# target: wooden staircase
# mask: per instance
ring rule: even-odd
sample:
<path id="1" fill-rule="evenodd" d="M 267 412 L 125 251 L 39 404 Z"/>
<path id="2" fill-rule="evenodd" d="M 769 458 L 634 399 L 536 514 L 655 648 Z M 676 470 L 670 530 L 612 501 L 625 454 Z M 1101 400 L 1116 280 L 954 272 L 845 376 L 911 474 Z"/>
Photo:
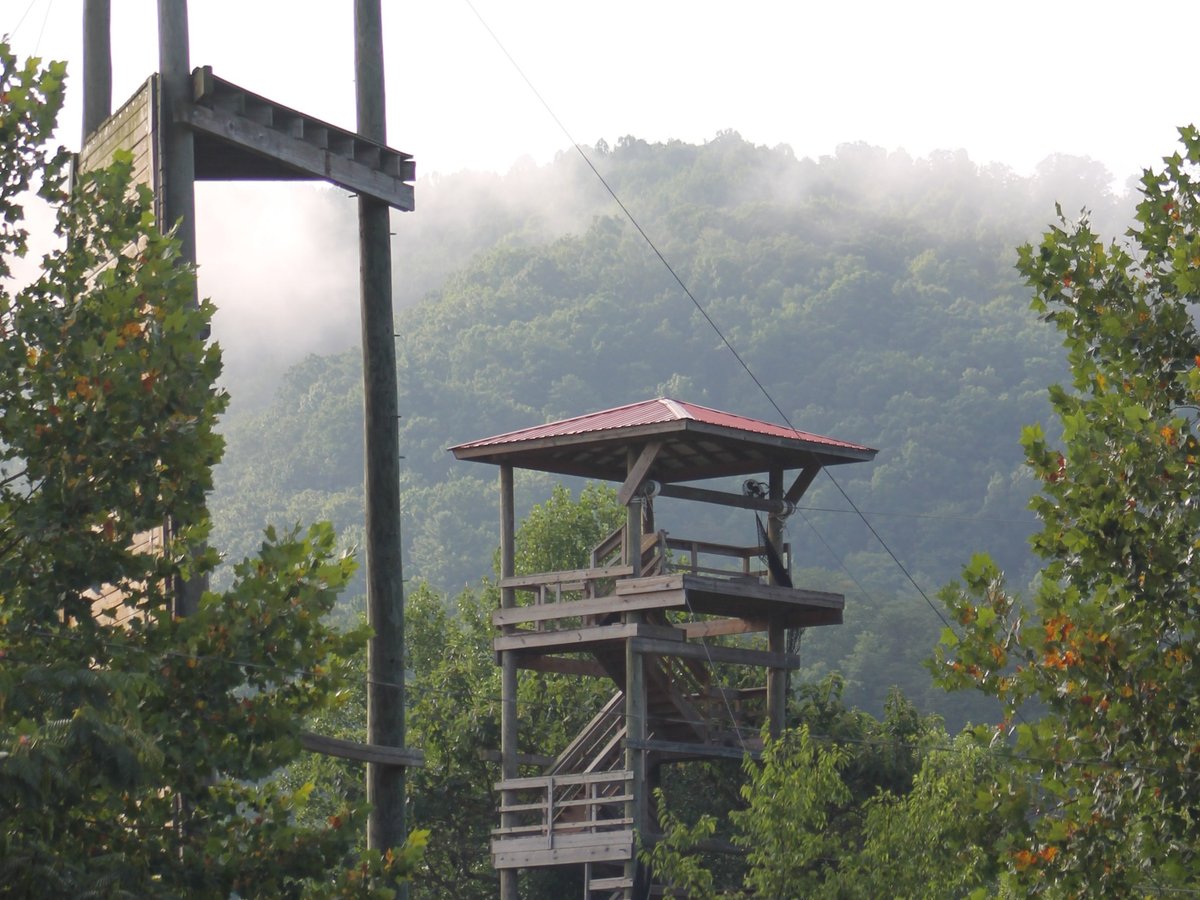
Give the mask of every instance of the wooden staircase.
<path id="1" fill-rule="evenodd" d="M 493 645 L 521 668 L 609 677 L 617 690 L 547 769 L 537 776 L 505 778 L 499 782 L 501 827 L 493 829 L 492 862 L 501 870 L 567 865 L 583 866 L 586 900 L 617 900 L 661 896 L 664 889 L 637 860 L 637 832 L 653 832 L 652 794 L 660 764 L 715 757 L 738 758 L 761 749 L 759 735 L 768 713 L 767 686 L 748 689 L 723 688 L 714 677 L 714 663 L 782 671 L 799 665 L 789 654 L 712 639 L 764 630 L 769 619 L 790 627 L 839 619 L 842 600 L 839 596 L 770 585 L 747 564 L 755 549 L 669 540 L 664 531 L 642 537 L 638 573 L 612 556 L 622 547 L 620 530 L 597 546 L 590 569 L 503 578 L 501 588 L 530 597 L 530 604 L 512 603 L 492 614 L 499 633 Z M 740 567 L 729 575 L 703 565 L 703 555 L 723 551 L 736 556 Z M 669 567 L 670 555 L 682 548 L 688 555 L 682 571 Z"/>

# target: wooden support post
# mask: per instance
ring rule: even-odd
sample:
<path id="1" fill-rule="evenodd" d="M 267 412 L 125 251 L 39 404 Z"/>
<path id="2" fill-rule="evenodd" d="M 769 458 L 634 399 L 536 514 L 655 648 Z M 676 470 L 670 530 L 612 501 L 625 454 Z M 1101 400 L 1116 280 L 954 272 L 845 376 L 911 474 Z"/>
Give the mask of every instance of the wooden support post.
<path id="1" fill-rule="evenodd" d="M 627 503 L 627 516 L 625 540 L 625 565 L 632 567 L 632 578 L 640 577 L 642 568 L 642 550 L 641 546 L 642 528 L 642 500 L 634 491 Z M 627 472 L 631 477 L 635 474 L 639 464 L 640 454 L 631 447 L 627 452 Z"/>
<path id="2" fill-rule="evenodd" d="M 83 11 L 83 111 L 81 144 L 111 115 L 111 0 L 85 0 Z"/>
<path id="3" fill-rule="evenodd" d="M 359 196 L 360 269 L 365 431 L 366 571 L 369 622 L 374 632 L 368 648 L 368 743 L 400 748 L 405 744 L 404 629 L 399 488 L 398 397 L 396 374 L 394 327 L 391 289 L 390 222 L 388 206 L 379 200 Z M 354 0 L 356 104 L 358 133 L 377 143 L 386 144 L 384 72 L 380 0 Z M 405 804 L 405 767 L 371 762 L 367 771 L 367 793 L 371 808 L 368 824 L 368 846 L 382 851 L 402 845 L 406 837 Z"/>
<path id="4" fill-rule="evenodd" d="M 194 146 L 191 130 L 176 120 L 176 111 L 190 102 L 191 82 L 189 56 L 188 13 L 186 0 L 158 0 L 160 103 L 159 130 L 161 178 L 158 215 L 160 228 L 165 231 L 176 227 L 183 261 L 191 266 L 196 264 L 194 184 Z M 200 598 L 207 586 L 207 578 L 200 576 L 176 584 L 174 592 L 174 615 L 189 616 L 198 610 Z M 170 520 L 165 526 L 172 531 L 181 524 Z M 199 555 L 203 548 L 195 548 L 194 552 Z"/>
<path id="5" fill-rule="evenodd" d="M 500 655 L 502 672 L 501 695 L 501 775 L 504 782 L 518 777 L 517 695 L 518 688 L 517 655 L 512 651 L 502 651 Z M 513 467 L 505 463 L 500 470 L 501 579 L 513 578 L 515 572 L 515 515 Z M 500 900 L 518 900 L 518 877 L 516 868 L 500 869 Z M 513 587 L 501 587 L 501 607 L 508 610 L 516 605 L 516 593 Z M 503 808 L 513 806 L 517 801 L 517 793 L 503 790 L 501 798 Z M 512 827 L 518 824 L 514 813 L 503 813 L 500 827 Z"/>
<path id="6" fill-rule="evenodd" d="M 187 0 L 158 0 L 160 94 L 162 107 L 159 125 L 161 137 L 162 197 L 161 224 L 164 230 L 177 226 L 184 259 L 194 264 L 196 260 L 194 184 L 195 174 L 193 134 L 187 126 L 178 121 L 177 113 L 190 103 L 192 87 L 189 57 L 188 17 Z"/>
<path id="7" fill-rule="evenodd" d="M 647 702 L 643 655 L 636 647 L 633 640 L 626 640 L 626 680 L 625 695 L 626 731 L 625 768 L 633 774 L 629 792 L 632 798 L 626 802 L 626 817 L 630 819 L 634 830 L 643 835 L 649 832 L 645 818 L 647 806 L 646 756 L 644 748 L 647 737 Z M 638 879 L 638 861 L 635 854 L 626 864 L 626 877 L 636 884 Z"/>
<path id="8" fill-rule="evenodd" d="M 770 736 L 777 739 L 785 726 L 788 676 L 785 669 L 771 667 L 768 671 L 767 690 L 767 701 Z M 786 649 L 786 632 L 783 626 L 776 623 L 772 617 L 768 627 L 768 651 L 772 653 L 784 653 Z M 768 514 L 767 538 L 782 558 L 782 520 L 777 514 Z M 773 502 L 782 501 L 784 494 L 782 469 L 776 467 L 769 470 L 768 487 L 769 499 Z M 774 576 L 770 575 L 770 583 L 775 584 Z"/>

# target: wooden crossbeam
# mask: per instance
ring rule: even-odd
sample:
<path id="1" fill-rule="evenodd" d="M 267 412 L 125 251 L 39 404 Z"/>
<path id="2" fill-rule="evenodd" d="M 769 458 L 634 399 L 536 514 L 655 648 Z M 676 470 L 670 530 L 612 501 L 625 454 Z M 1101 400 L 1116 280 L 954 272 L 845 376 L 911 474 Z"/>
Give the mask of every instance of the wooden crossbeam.
<path id="1" fill-rule="evenodd" d="M 300 743 L 305 750 L 321 754 L 360 762 L 409 767 L 424 767 L 424 752 L 418 749 L 385 747 L 325 736 L 303 731 L 300 735 Z"/>
<path id="2" fill-rule="evenodd" d="M 618 504 L 626 507 L 638 489 L 662 447 L 664 442 L 660 441 L 652 441 L 644 446 L 618 493 Z"/>
<path id="3" fill-rule="evenodd" d="M 746 496 L 726 492 L 674 484 L 663 483 L 660 490 L 661 496 L 769 512 L 780 512 L 785 508 L 780 501 Z"/>
<path id="4" fill-rule="evenodd" d="M 803 469 L 789 488 L 784 497 L 785 502 L 795 505 L 805 493 L 821 470 L 821 465 L 815 464 Z"/>
<path id="5" fill-rule="evenodd" d="M 800 656 L 793 654 L 772 652 L 748 648 L 741 648 L 671 641 L 645 637 L 636 637 L 631 639 L 632 649 L 636 652 L 667 656 L 686 657 L 720 663 L 795 670 L 801 667 Z"/>

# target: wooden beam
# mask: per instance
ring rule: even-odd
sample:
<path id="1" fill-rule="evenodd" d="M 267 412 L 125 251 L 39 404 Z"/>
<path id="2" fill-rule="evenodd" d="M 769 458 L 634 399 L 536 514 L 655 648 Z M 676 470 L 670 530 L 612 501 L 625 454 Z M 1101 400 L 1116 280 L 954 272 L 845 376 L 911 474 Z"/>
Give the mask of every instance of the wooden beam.
<path id="1" fill-rule="evenodd" d="M 598 643 L 631 639 L 639 636 L 652 638 L 665 645 L 683 642 L 683 632 L 672 627 L 654 626 L 637 623 L 621 623 L 609 625 L 557 631 L 535 632 L 521 632 L 494 637 L 493 644 L 495 651 L 501 653 L 512 650 L 523 651 L 550 651 L 557 649 L 571 651 Z"/>
<path id="2" fill-rule="evenodd" d="M 500 588 L 529 588 L 595 580 L 610 577 L 614 578 L 631 576 L 633 571 L 631 566 L 615 566 L 564 571 L 560 572 L 534 574 L 516 577 L 503 577 L 500 581 Z"/>
<path id="3" fill-rule="evenodd" d="M 521 839 L 530 841 L 532 845 L 525 849 L 508 849 L 516 840 L 499 838 L 492 841 L 492 865 L 502 873 L 524 868 L 598 862 L 615 862 L 632 859 L 634 855 L 633 831 L 625 831 L 586 835 L 592 840 L 575 846 L 569 839 L 578 835 L 555 835 L 555 849 L 546 849 L 547 839 L 543 836 Z"/>
<path id="4" fill-rule="evenodd" d="M 537 655 L 519 654 L 516 662 L 519 668 L 550 673 L 571 675 L 587 677 L 607 677 L 608 673 L 600 663 L 594 660 L 579 659 L 548 655 Z"/>
<path id="5" fill-rule="evenodd" d="M 780 502 L 762 498 L 758 498 L 714 490 L 675 484 L 663 484 L 659 492 L 662 496 L 767 512 L 781 512 L 784 508 Z"/>
<path id="6" fill-rule="evenodd" d="M 763 632 L 769 628 L 766 620 L 758 619 L 720 618 L 709 620 L 685 623 L 680 626 L 683 630 L 687 639 L 737 634 Z"/>
<path id="7" fill-rule="evenodd" d="M 627 505 L 637 491 L 664 443 L 660 440 L 647 443 L 642 449 L 618 493 L 618 504 L 622 506 Z"/>
<path id="8" fill-rule="evenodd" d="M 640 653 L 690 658 L 730 664 L 763 667 L 775 667 L 792 670 L 800 668 L 801 664 L 799 655 L 772 652 L 748 648 L 739 648 L 692 643 L 667 641 L 646 637 L 635 637 L 630 641 Z"/>
<path id="9" fill-rule="evenodd" d="M 698 743 L 667 741 L 651 739 L 637 741 L 630 739 L 627 744 L 641 750 L 675 756 L 736 759 L 740 760 L 748 755 L 754 759 L 760 759 L 763 751 L 754 749 L 743 749 L 739 747 L 729 747 Z"/>
<path id="10" fill-rule="evenodd" d="M 303 731 L 300 735 L 300 742 L 303 749 L 324 755 L 367 763 L 372 763 L 402 767 L 425 767 L 424 751 L 418 749 L 389 747 L 335 738 Z"/>
<path id="11" fill-rule="evenodd" d="M 496 791 L 537 789 L 546 788 L 552 781 L 555 786 L 613 783 L 630 781 L 635 773 L 629 770 L 617 770 L 613 771 L 573 774 L 534 776 L 505 779 L 493 786 Z"/>
<path id="12" fill-rule="evenodd" d="M 583 616 L 617 614 L 634 610 L 684 607 L 686 602 L 682 592 L 659 592 L 627 595 L 615 595 L 599 598 L 586 598 L 581 600 L 523 606 L 494 610 L 492 614 L 493 625 L 500 627 Z"/>
<path id="13" fill-rule="evenodd" d="M 811 485 L 821 469 L 820 464 L 814 464 L 803 469 L 789 488 L 784 496 L 784 500 L 793 505 L 797 503 Z"/>

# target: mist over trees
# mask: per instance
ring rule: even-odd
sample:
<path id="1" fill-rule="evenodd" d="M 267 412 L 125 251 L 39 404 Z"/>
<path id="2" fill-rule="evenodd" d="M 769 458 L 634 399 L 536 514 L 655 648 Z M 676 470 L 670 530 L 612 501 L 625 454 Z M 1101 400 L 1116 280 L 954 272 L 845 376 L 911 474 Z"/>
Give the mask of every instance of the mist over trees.
<path id="1" fill-rule="evenodd" d="M 1028 178 L 996 166 L 978 167 L 962 151 L 918 159 L 863 145 L 845 145 L 833 157 L 797 160 L 787 147 L 757 147 L 729 131 L 702 145 L 650 144 L 630 137 L 589 151 L 599 169 L 796 426 L 878 447 L 876 462 L 837 471 L 838 480 L 930 596 L 978 547 L 987 546 L 1014 585 L 1026 585 L 1036 572 L 1026 544 L 1036 522 L 1025 506 L 1033 487 L 1017 438 L 1023 425 L 1048 420 L 1045 385 L 1062 379 L 1064 366 L 1054 333 L 1030 311 L 1013 248 L 1041 233 L 1058 199 L 1067 211 L 1089 204 L 1097 231 L 1120 232 L 1127 202 L 1111 191 L 1107 171 L 1089 160 L 1054 156 Z M 461 175 L 432 184 L 418 214 L 397 219 L 397 296 L 413 302 L 411 278 L 429 292 L 397 317 L 406 580 L 454 592 L 489 572 L 496 540 L 493 472 L 454 462 L 445 448 L 463 440 L 662 394 L 768 419 L 778 416 L 691 302 L 572 151 L 544 167 L 520 168 L 506 176 Z M 351 545 L 361 536 L 361 408 L 358 351 L 349 350 L 302 360 L 282 377 L 270 406 L 226 418 L 228 451 L 213 500 L 218 542 L 236 551 L 253 546 L 263 522 L 329 517 Z M 807 637 L 803 650 L 808 679 L 839 669 L 847 677 L 846 699 L 881 713 L 888 686 L 899 683 L 916 703 L 959 722 L 969 701 L 934 690 L 918 662 L 929 654 L 941 624 L 830 483 L 820 480 L 787 531 L 803 582 L 847 593 L 846 625 Z M 518 480 L 518 514 L 550 494 L 549 479 Z"/>

